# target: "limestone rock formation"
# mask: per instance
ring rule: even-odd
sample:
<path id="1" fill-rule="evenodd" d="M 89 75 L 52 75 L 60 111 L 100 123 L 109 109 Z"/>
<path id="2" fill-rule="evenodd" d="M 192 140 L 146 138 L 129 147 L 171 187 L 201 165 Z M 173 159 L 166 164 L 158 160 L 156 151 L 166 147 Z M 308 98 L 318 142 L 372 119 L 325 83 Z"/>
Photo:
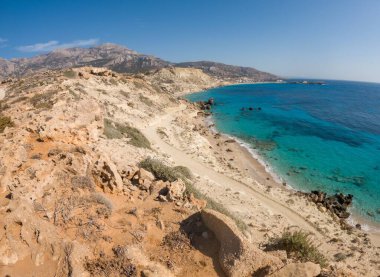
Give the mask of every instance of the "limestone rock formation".
<path id="1" fill-rule="evenodd" d="M 268 254 L 248 243 L 234 222 L 228 217 L 213 210 L 205 209 L 201 211 L 202 220 L 207 227 L 213 232 L 220 243 L 219 256 L 219 261 L 224 272 L 227 276 L 232 277 L 252 276 L 259 273 L 263 275 L 271 273 L 277 270 L 283 266 L 282 261 L 278 258 Z"/>

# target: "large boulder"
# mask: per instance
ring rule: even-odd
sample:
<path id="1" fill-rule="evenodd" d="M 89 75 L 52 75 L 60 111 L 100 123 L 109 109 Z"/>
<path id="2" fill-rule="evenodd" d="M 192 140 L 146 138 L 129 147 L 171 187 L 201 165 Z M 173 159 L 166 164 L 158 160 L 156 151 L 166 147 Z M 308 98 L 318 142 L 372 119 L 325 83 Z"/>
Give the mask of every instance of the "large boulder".
<path id="1" fill-rule="evenodd" d="M 228 217 L 214 210 L 204 209 L 201 213 L 202 220 L 208 229 L 210 229 L 215 235 L 220 244 L 219 255 L 219 262 L 225 274 L 230 277 L 237 277 L 252 276 L 255 274 L 261 274 L 263 275 L 272 273 L 280 269 L 283 265 L 282 261 L 278 258 L 270 255 L 255 247 L 246 240 L 234 222 Z"/>
<path id="2" fill-rule="evenodd" d="M 109 159 L 105 157 L 104 157 L 96 161 L 95 165 L 93 169 L 93 174 L 97 177 L 100 182 L 102 186 L 103 190 L 111 192 L 121 192 L 123 189 L 123 181 L 119 173 L 118 172 L 116 165 Z"/>
<path id="3" fill-rule="evenodd" d="M 311 262 L 308 262 L 304 263 L 294 263 L 288 264 L 270 276 L 275 277 L 301 277 L 299 276 L 306 277 L 314 277 L 319 275 L 321 271 L 321 269 L 319 265 Z"/>

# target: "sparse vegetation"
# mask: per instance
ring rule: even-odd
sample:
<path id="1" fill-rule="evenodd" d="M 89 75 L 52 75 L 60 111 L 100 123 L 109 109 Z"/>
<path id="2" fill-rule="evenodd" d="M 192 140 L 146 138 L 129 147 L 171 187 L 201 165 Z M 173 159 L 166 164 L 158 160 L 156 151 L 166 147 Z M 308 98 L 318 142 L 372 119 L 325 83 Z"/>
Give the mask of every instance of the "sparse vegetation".
<path id="1" fill-rule="evenodd" d="M 142 102 L 146 105 L 150 107 L 154 105 L 153 101 L 147 97 L 141 94 L 139 94 L 139 98 L 141 102 Z"/>
<path id="2" fill-rule="evenodd" d="M 188 237 L 184 232 L 180 231 L 173 231 L 168 234 L 164 237 L 162 241 L 162 245 L 169 247 L 172 250 L 181 250 L 190 249 L 191 245 L 190 241 Z"/>
<path id="3" fill-rule="evenodd" d="M 103 205 L 108 209 L 109 213 L 111 213 L 113 209 L 113 206 L 110 200 L 108 199 L 103 195 L 99 193 L 93 193 L 88 197 L 88 201 L 99 204 Z"/>
<path id="4" fill-rule="evenodd" d="M 6 103 L 4 101 L 0 100 L 0 112 L 1 112 L 9 108 L 10 106 Z"/>
<path id="5" fill-rule="evenodd" d="M 285 250 L 289 256 L 303 262 L 309 261 L 320 264 L 323 268 L 327 265 L 327 260 L 324 255 L 320 253 L 318 249 L 313 243 L 311 239 L 309 234 L 303 231 L 292 231 L 287 230 L 280 236 L 272 239 L 267 246 L 267 250 Z"/>
<path id="6" fill-rule="evenodd" d="M 108 119 L 104 119 L 104 135 L 109 139 L 119 139 L 123 138 L 123 135 L 114 122 Z"/>
<path id="7" fill-rule="evenodd" d="M 75 92 L 74 90 L 70 89 L 69 88 L 69 93 L 73 96 L 74 100 L 80 100 L 80 95 Z"/>
<path id="8" fill-rule="evenodd" d="M 92 180 L 87 176 L 73 176 L 71 179 L 72 186 L 75 188 L 83 189 L 87 189 L 91 191 L 93 191 L 95 187 L 95 186 Z"/>
<path id="9" fill-rule="evenodd" d="M 75 71 L 71 70 L 68 70 L 64 71 L 63 75 L 67 78 L 74 79 L 72 78 L 76 78 L 77 75 Z"/>
<path id="10" fill-rule="evenodd" d="M 162 138 L 166 138 L 164 137 L 168 138 L 168 137 L 167 133 L 162 129 L 164 128 L 159 127 L 161 128 L 157 128 L 157 132 L 160 136 Z"/>
<path id="11" fill-rule="evenodd" d="M 116 85 L 114 86 L 118 85 L 118 83 L 115 79 L 111 78 L 109 81 L 111 85 Z"/>
<path id="12" fill-rule="evenodd" d="M 183 166 L 179 166 L 171 167 L 164 164 L 160 161 L 155 159 L 148 158 L 139 163 L 139 166 L 153 173 L 156 178 L 161 180 L 168 181 L 172 182 L 178 179 L 182 179 L 185 183 L 186 187 L 186 192 L 188 195 L 193 194 L 195 198 L 205 200 L 208 208 L 215 210 L 233 219 L 240 230 L 244 231 L 247 227 L 245 223 L 227 210 L 222 204 L 216 202 L 212 199 L 202 193 L 194 187 L 191 181 L 192 177 L 192 173 L 188 168 Z"/>
<path id="13" fill-rule="evenodd" d="M 161 180 L 173 182 L 177 180 L 178 179 L 186 180 L 191 178 L 191 174 L 190 170 L 183 166 L 171 167 L 164 164 L 160 161 L 156 159 L 154 159 L 148 158 L 140 162 L 139 166 L 153 173 L 156 178 Z"/>
<path id="14" fill-rule="evenodd" d="M 124 247 L 115 247 L 112 249 L 114 253 L 113 257 L 102 255 L 97 258 L 93 260 L 86 258 L 84 264 L 84 268 L 93 276 L 119 276 L 132 277 L 137 276 L 138 272 L 136 266 L 126 257 Z"/>
<path id="15" fill-rule="evenodd" d="M 50 91 L 42 94 L 37 94 L 30 98 L 30 101 L 33 106 L 38 109 L 51 109 L 54 104 L 53 99 L 52 101 L 53 96 L 57 93 L 54 91 Z"/>
<path id="16" fill-rule="evenodd" d="M 130 97 L 130 93 L 122 90 L 120 90 L 120 94 L 122 95 L 127 99 L 131 98 Z"/>
<path id="17" fill-rule="evenodd" d="M 129 144 L 142 148 L 146 148 L 150 149 L 150 143 L 148 140 L 138 129 L 128 125 L 114 122 L 108 119 L 104 119 L 104 133 L 108 139 L 118 139 L 122 138 L 126 136 L 130 139 Z"/>
<path id="18" fill-rule="evenodd" d="M 6 127 L 13 127 L 14 125 L 14 124 L 11 119 L 12 118 L 5 116 L 1 116 L 0 114 L 0 133 L 4 133 L 2 132 L 4 131 Z"/>

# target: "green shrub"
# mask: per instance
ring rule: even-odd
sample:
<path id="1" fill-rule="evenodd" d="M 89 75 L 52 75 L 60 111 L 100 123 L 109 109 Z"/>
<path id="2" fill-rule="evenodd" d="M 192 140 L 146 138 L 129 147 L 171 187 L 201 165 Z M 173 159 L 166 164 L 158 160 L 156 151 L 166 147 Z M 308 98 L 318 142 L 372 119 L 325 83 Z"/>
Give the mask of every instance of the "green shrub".
<path id="1" fill-rule="evenodd" d="M 308 261 L 320 264 L 324 268 L 327 264 L 327 260 L 324 255 L 320 253 L 317 247 L 315 246 L 310 238 L 310 234 L 303 231 L 297 231 L 291 232 L 287 230 L 280 236 L 272 239 L 268 244 L 267 248 L 271 250 L 285 250 L 288 255 L 302 262 L 306 262 Z"/>
<path id="2" fill-rule="evenodd" d="M 165 181 L 175 182 L 177 179 L 181 179 L 185 180 L 188 179 L 185 174 L 192 174 L 190 172 L 187 168 L 183 167 L 171 167 L 164 164 L 160 161 L 155 159 L 148 158 L 141 162 L 140 162 L 139 166 L 153 173 L 156 178 Z M 185 173 L 184 175 L 183 172 L 186 171 Z"/>
<path id="3" fill-rule="evenodd" d="M 173 171 L 180 175 L 181 175 L 190 180 L 193 178 L 191 171 L 186 167 L 184 166 L 176 166 L 172 168 Z"/>
<path id="4" fill-rule="evenodd" d="M 104 134 L 107 138 L 112 139 L 119 139 L 123 138 L 123 134 L 119 131 L 115 123 L 112 121 L 108 119 L 104 119 Z"/>
<path id="5" fill-rule="evenodd" d="M 4 133 L 2 132 L 4 131 L 6 127 L 13 127 L 14 125 L 14 124 L 11 119 L 10 117 L 4 116 L 0 116 L 0 133 Z"/>
<path id="6" fill-rule="evenodd" d="M 66 77 L 71 79 L 76 78 L 77 75 L 75 71 L 71 70 L 66 70 L 68 71 L 64 71 L 63 75 Z"/>
<path id="7" fill-rule="evenodd" d="M 150 149 L 151 148 L 149 140 L 141 133 L 141 131 L 136 128 L 126 125 L 122 126 L 121 127 L 121 131 L 122 133 L 127 135 L 130 138 L 129 143 L 129 144 L 142 148 L 146 148 Z"/>
<path id="8" fill-rule="evenodd" d="M 125 124 L 115 123 L 108 119 L 104 119 L 104 133 L 108 139 L 120 139 L 126 136 L 130 139 L 128 143 L 134 146 L 141 148 L 146 148 L 150 149 L 151 148 L 149 140 L 142 134 L 140 130 L 131 126 Z"/>

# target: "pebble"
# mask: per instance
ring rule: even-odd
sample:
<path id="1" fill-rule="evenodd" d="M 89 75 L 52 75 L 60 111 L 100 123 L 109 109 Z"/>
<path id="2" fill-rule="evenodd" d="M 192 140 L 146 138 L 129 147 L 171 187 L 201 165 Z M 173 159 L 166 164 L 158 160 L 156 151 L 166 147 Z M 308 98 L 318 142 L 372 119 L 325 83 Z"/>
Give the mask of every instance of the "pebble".
<path id="1" fill-rule="evenodd" d="M 206 231 L 202 233 L 202 236 L 204 239 L 208 239 L 209 237 L 208 231 L 207 233 Z"/>

